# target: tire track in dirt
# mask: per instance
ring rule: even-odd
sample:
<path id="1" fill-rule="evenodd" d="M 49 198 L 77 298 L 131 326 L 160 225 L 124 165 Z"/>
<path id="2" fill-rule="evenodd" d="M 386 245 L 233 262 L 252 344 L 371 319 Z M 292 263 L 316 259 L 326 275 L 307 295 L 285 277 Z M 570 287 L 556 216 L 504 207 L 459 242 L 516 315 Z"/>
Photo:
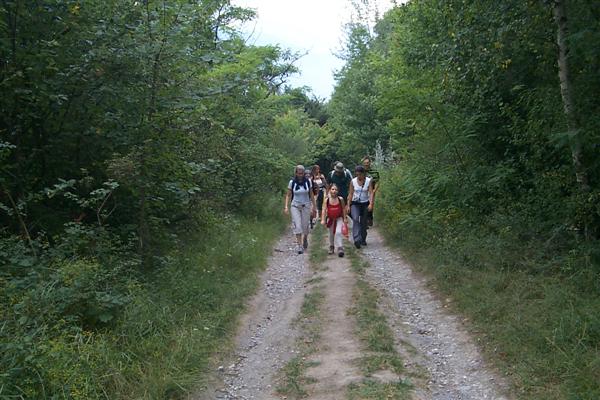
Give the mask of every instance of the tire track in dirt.
<path id="1" fill-rule="evenodd" d="M 331 255 L 315 273 L 309 270 L 309 254 L 296 255 L 293 237 L 288 231 L 279 241 L 263 275 L 261 288 L 249 304 L 248 311 L 242 318 L 237 341 L 237 350 L 229 365 L 225 364 L 219 371 L 220 384 L 195 399 L 205 400 L 269 400 L 287 398 L 275 393 L 275 377 L 288 361 L 299 354 L 296 341 L 300 336 L 299 328 L 292 323 L 299 316 L 309 280 L 318 280 L 324 300 L 320 310 L 321 333 L 315 351 L 306 357 L 308 367 L 304 376 L 314 378 L 314 383 L 306 383 L 307 398 L 315 400 L 341 400 L 347 397 L 348 384 L 361 382 L 363 378 L 356 361 L 366 353 L 356 335 L 356 320 L 347 312 L 353 305 L 352 293 L 358 278 L 351 268 L 349 259 Z M 410 398 L 417 400 L 509 400 L 506 383 L 484 361 L 472 337 L 467 332 L 458 316 L 452 315 L 427 287 L 425 279 L 412 272 L 411 267 L 397 254 L 385 246 L 378 230 L 371 229 L 369 233 L 369 245 L 358 252 L 359 256 L 370 263 L 370 267 L 365 270 L 365 279 L 382 294 L 380 307 L 395 335 L 395 345 L 414 387 Z M 403 377 L 387 376 L 381 382 L 395 382 Z M 324 251 L 326 244 L 322 243 L 313 251 Z"/>
<path id="2" fill-rule="evenodd" d="M 295 253 L 296 245 L 292 233 L 287 231 L 275 245 L 273 253 L 268 262 L 268 266 L 261 276 L 261 286 L 257 293 L 248 303 L 247 312 L 242 316 L 236 341 L 236 350 L 233 358 L 218 369 L 217 383 L 195 398 L 201 400 L 268 400 L 281 398 L 274 394 L 275 386 L 274 377 L 288 360 L 295 356 L 295 341 L 298 334 L 296 329 L 292 328 L 292 321 L 299 314 L 306 289 L 306 281 L 312 276 L 309 267 L 309 254 L 299 255 Z"/>

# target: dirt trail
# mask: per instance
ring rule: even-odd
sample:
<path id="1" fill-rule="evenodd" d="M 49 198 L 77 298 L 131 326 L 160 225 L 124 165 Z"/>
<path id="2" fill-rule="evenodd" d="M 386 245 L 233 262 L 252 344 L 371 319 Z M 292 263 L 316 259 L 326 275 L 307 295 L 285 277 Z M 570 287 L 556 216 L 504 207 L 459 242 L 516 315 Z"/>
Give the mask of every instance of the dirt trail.
<path id="1" fill-rule="evenodd" d="M 296 340 L 300 334 L 292 322 L 299 314 L 305 293 L 310 289 L 306 283 L 310 278 L 318 278 L 323 295 L 320 320 L 322 325 L 317 350 L 305 359 L 312 365 L 305 372 L 305 376 L 314 378 L 314 383 L 305 385 L 309 400 L 341 400 L 346 398 L 347 385 L 363 380 L 356 361 L 361 357 L 362 346 L 357 338 L 354 318 L 347 313 L 353 302 L 352 294 L 357 277 L 350 269 L 350 259 L 331 255 L 315 273 L 309 270 L 309 254 L 295 255 L 292 235 L 288 232 L 277 244 L 262 279 L 262 288 L 250 303 L 248 310 L 242 321 L 237 341 L 238 346 L 234 360 L 217 371 L 220 381 L 216 387 L 194 398 L 216 400 L 265 400 L 287 398 L 276 394 L 276 377 L 285 363 L 298 354 Z M 382 295 L 381 307 L 395 336 L 397 352 L 402 356 L 406 370 L 421 379 L 412 379 L 412 398 L 422 400 L 507 400 L 502 380 L 486 366 L 474 342 L 462 325 L 459 317 L 451 315 L 441 302 L 427 289 L 425 280 L 414 274 L 400 256 L 385 246 L 381 237 L 376 230 L 369 230 L 369 244 L 357 253 L 371 264 L 366 273 L 366 278 Z M 386 381 L 400 378 L 387 376 Z"/>
<path id="2" fill-rule="evenodd" d="M 326 271 L 321 275 L 324 279 L 321 284 L 325 288 L 324 297 L 324 305 L 321 312 L 322 330 L 320 341 L 319 352 L 311 356 L 308 361 L 318 363 L 316 366 L 308 369 L 307 376 L 315 379 L 316 383 L 308 387 L 311 399 L 320 400 L 335 400 L 340 399 L 340 395 L 350 383 L 358 382 L 363 378 L 356 365 L 356 361 L 361 355 L 361 345 L 354 334 L 355 328 L 352 318 L 347 315 L 352 303 L 352 294 L 356 280 L 347 258 L 341 258 L 331 255 L 325 264 Z"/>
<path id="3" fill-rule="evenodd" d="M 208 391 L 195 397 L 200 400 L 223 400 L 254 399 L 261 400 L 280 399 L 274 393 L 273 377 L 295 354 L 294 346 L 297 333 L 291 323 L 299 314 L 306 289 L 306 281 L 312 276 L 309 267 L 308 254 L 300 255 L 295 254 L 296 245 L 291 232 L 286 232 L 276 244 L 272 255 L 269 259 L 268 266 L 262 275 L 260 289 L 249 303 L 247 313 L 242 317 L 236 341 L 237 349 L 233 359 L 225 365 L 219 367 L 217 381 Z"/>

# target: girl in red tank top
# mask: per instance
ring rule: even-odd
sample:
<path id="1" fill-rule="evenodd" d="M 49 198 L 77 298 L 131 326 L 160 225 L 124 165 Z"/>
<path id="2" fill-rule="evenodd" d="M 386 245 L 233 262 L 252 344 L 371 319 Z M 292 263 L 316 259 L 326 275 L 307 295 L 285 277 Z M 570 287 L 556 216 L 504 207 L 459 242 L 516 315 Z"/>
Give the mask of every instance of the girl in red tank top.
<path id="1" fill-rule="evenodd" d="M 333 254 L 336 249 L 339 257 L 343 257 L 344 255 L 342 232 L 342 227 L 344 223 L 347 223 L 346 209 L 343 198 L 338 196 L 338 188 L 336 184 L 331 184 L 328 195 L 324 202 L 321 214 L 321 224 L 327 227 L 329 232 L 329 254 Z"/>

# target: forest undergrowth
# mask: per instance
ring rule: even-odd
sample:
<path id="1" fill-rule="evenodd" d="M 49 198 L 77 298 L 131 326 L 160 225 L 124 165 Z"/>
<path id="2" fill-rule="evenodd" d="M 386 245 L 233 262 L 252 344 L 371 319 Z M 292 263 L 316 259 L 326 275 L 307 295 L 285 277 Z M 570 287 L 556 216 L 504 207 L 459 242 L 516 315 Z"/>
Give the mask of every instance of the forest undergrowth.
<path id="1" fill-rule="evenodd" d="M 115 285 L 121 289 L 122 309 L 114 310 L 115 318 L 103 324 L 87 328 L 60 316 L 65 310 L 65 296 L 74 296 L 70 303 L 85 309 L 84 295 L 93 290 L 88 284 L 97 277 L 99 265 L 90 260 L 62 261 L 62 265 L 47 266 L 49 273 L 26 291 L 20 290 L 14 282 L 2 286 L 3 301 L 19 306 L 21 318 L 14 318 L 3 310 L 2 341 L 2 374 L 0 378 L 0 398 L 132 399 L 184 398 L 198 389 L 209 375 L 210 362 L 217 354 L 227 350 L 236 328 L 237 315 L 244 310 L 244 299 L 255 291 L 259 274 L 272 250 L 272 243 L 286 225 L 283 217 L 262 212 L 251 217 L 224 215 L 223 221 L 207 234 L 190 234 L 179 247 L 168 254 L 162 267 L 145 277 L 122 274 L 113 275 L 107 283 L 114 291 L 103 296 L 115 296 Z M 101 300 L 91 296 L 88 305 L 94 300 L 102 305 Z M 28 314 L 25 304 L 33 309 Z"/>
<path id="2" fill-rule="evenodd" d="M 600 316 L 597 311 L 600 307 L 600 256 L 597 242 L 587 242 L 572 234 L 549 236 L 533 235 L 527 227 L 526 220 L 516 215 L 491 215 L 476 219 L 435 218 L 434 212 L 414 218 L 416 213 L 399 221 L 398 210 L 387 203 L 377 218 L 383 226 L 389 244 L 399 247 L 407 258 L 419 270 L 432 278 L 432 285 L 442 296 L 451 298 L 452 309 L 468 318 L 468 325 L 477 338 L 488 359 L 499 367 L 513 382 L 518 398 L 529 399 L 597 399 L 600 395 Z"/>

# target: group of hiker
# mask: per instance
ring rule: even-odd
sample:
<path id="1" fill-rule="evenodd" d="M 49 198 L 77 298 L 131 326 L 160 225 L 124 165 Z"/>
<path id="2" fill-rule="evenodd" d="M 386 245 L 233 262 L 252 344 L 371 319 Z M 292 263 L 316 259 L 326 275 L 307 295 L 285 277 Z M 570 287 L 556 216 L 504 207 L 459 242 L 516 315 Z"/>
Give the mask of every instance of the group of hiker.
<path id="1" fill-rule="evenodd" d="M 379 179 L 379 174 L 372 166 L 372 159 L 366 155 L 354 169 L 355 176 L 346 168 L 342 162 L 336 161 L 327 177 L 321 172 L 319 165 L 314 165 L 309 171 L 302 165 L 297 165 L 295 169 L 294 178 L 289 181 L 285 198 L 284 212 L 291 215 L 293 232 L 296 237 L 298 254 L 302 254 L 308 246 L 308 236 L 312 222 L 316 219 L 324 226 L 328 228 L 329 236 L 329 254 L 337 253 L 339 257 L 344 257 L 343 236 L 348 233 L 349 215 L 352 222 L 352 242 L 357 249 L 367 245 L 366 241 L 368 228 L 373 225 L 373 214 L 374 200 L 378 189 Z"/>

